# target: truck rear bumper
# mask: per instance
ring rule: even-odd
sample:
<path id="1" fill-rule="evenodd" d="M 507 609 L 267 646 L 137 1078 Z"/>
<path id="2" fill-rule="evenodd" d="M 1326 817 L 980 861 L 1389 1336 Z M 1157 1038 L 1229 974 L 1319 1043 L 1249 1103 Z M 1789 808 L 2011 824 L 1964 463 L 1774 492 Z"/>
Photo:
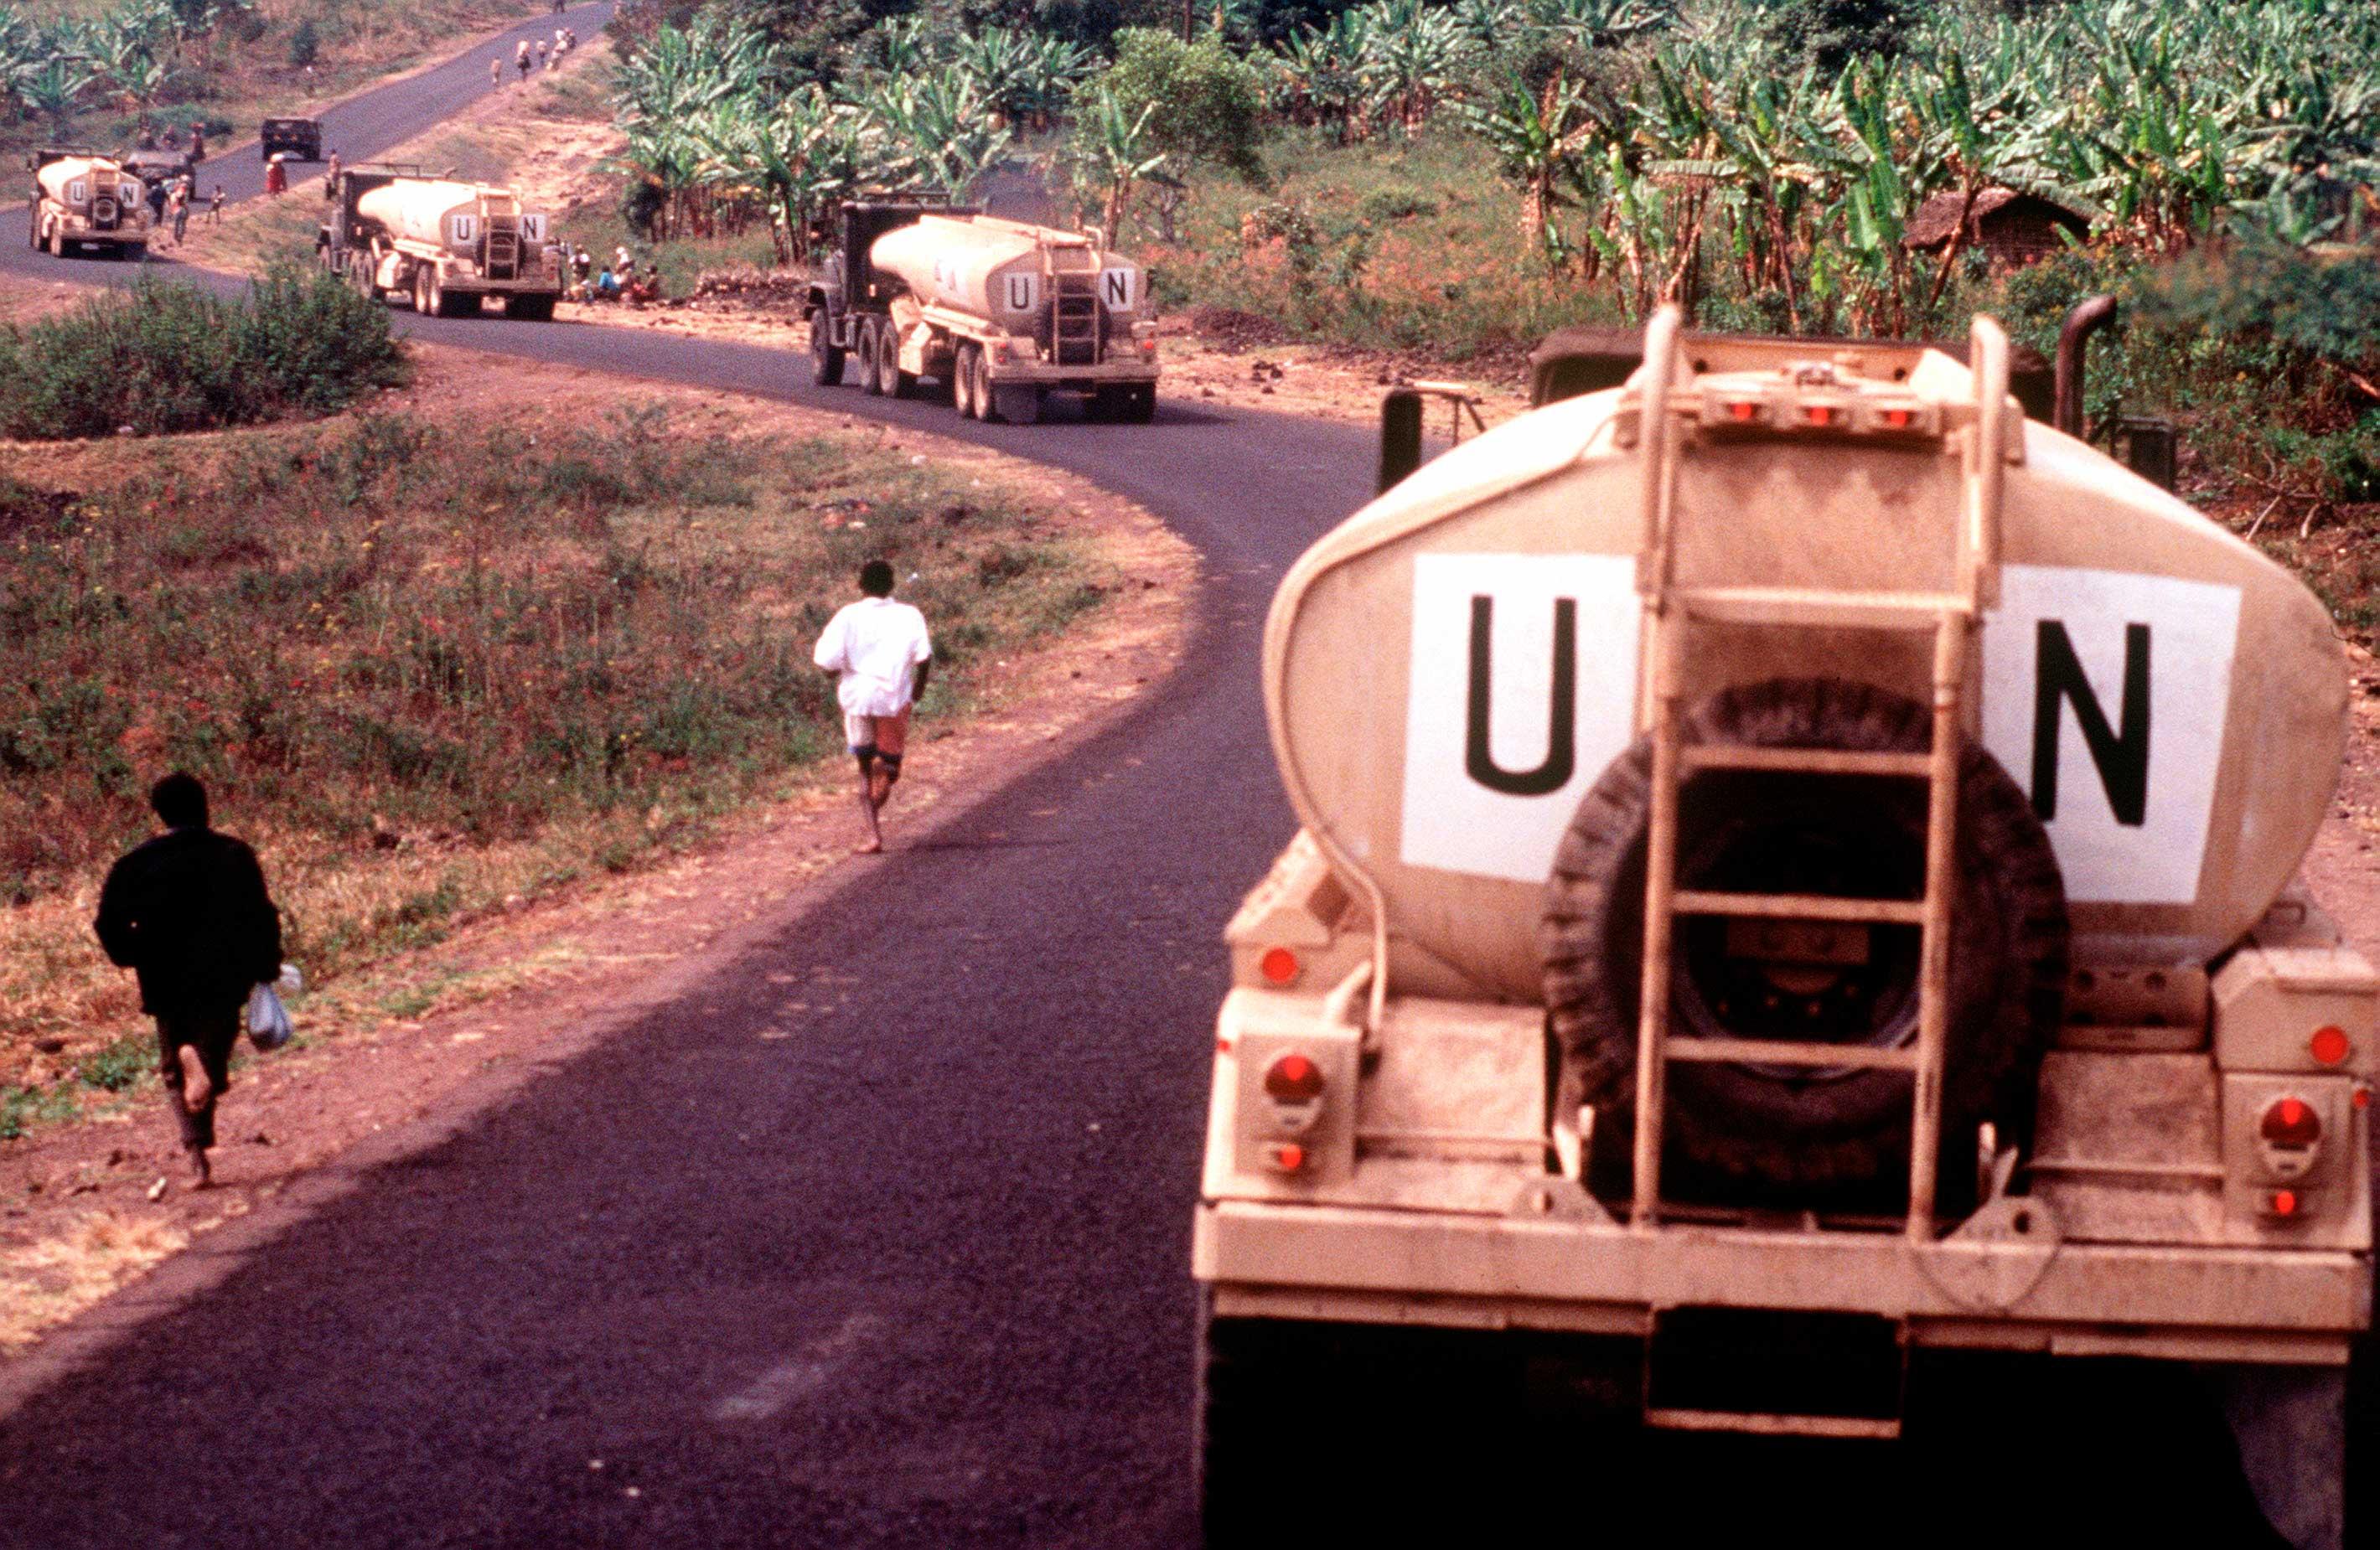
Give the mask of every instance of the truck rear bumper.
<path id="1" fill-rule="evenodd" d="M 1870 1314 L 1903 1322 L 1913 1346 L 2255 1363 L 2339 1364 L 2371 1315 L 2367 1258 L 2349 1252 L 2061 1242 L 2050 1228 L 2038 1239 L 1961 1235 L 1917 1246 L 1895 1233 L 1670 1225 L 1643 1233 L 1606 1219 L 1530 1218 L 1208 1200 L 1195 1216 L 1193 1274 L 1212 1287 L 1217 1314 L 1468 1327 L 1523 1327 L 1620 1335 L 1647 1334 L 1659 1309 L 1708 1306 Z"/>
<path id="2" fill-rule="evenodd" d="M 1157 383 L 1160 373 L 1155 363 L 1119 359 L 1090 366 L 1062 366 L 1038 361 L 1011 361 L 989 367 L 989 378 L 993 386 L 1030 385 L 1053 391 L 1092 391 L 1098 388 Z"/>

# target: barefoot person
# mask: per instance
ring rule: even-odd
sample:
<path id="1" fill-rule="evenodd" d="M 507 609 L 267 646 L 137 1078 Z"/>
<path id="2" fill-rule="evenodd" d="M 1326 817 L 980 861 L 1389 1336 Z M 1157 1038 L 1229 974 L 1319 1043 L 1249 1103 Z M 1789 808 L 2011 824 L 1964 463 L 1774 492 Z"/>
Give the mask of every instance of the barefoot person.
<path id="1" fill-rule="evenodd" d="M 206 1151 L 214 1144 L 215 1101 L 228 1084 L 227 1062 L 241 1027 L 243 1009 L 254 985 L 278 977 L 281 953 L 280 923 L 253 851 L 240 841 L 209 829 L 206 790 L 196 778 L 177 771 L 157 781 L 151 793 L 151 805 L 166 830 L 120 858 L 105 878 L 94 929 L 113 963 L 136 970 L 143 1011 L 156 1019 L 161 1072 L 198 1187 L 212 1180 Z"/>
<path id="2" fill-rule="evenodd" d="M 893 572 L 888 561 L 868 561 L 858 577 L 863 598 L 837 612 L 821 635 L 814 654 L 817 666 L 838 677 L 838 699 L 844 717 L 847 745 L 858 763 L 859 798 L 868 837 L 856 848 L 864 854 L 883 849 L 878 814 L 900 776 L 912 706 L 924 691 L 929 674 L 931 649 L 926 624 L 918 609 L 892 599 Z"/>

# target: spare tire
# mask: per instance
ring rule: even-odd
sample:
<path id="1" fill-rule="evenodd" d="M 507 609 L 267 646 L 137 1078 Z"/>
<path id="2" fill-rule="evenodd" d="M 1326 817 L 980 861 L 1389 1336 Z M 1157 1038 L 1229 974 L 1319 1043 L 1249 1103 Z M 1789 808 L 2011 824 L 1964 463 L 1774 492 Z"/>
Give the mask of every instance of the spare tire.
<path id="1" fill-rule="evenodd" d="M 1971 744 L 1961 750 L 1942 1133 L 1946 1157 L 1971 1156 L 1975 1126 L 1990 1120 L 2005 1139 L 2026 1136 L 2038 1059 L 2061 1021 L 2069 929 L 2057 858 L 2027 797 L 1986 751 Z M 1596 1108 L 1599 1142 L 1624 1132 L 1634 1106 L 1651 749 L 1648 736 L 1613 761 L 1583 800 L 1556 854 L 1540 933 L 1548 1017 L 1559 1057 L 1558 1103 Z M 1665 1169 L 1676 1165 L 1679 1192 L 1759 1195 L 1895 1188 L 1908 1168 L 1912 1086 L 1905 1072 L 1674 1061 L 1669 1071 Z M 1927 789 L 1921 779 L 1710 769 L 1690 777 L 1680 795 L 1679 888 L 1913 899 L 1923 895 Z M 1671 1034 L 1907 1046 L 1916 1041 L 1919 928 L 1679 916 L 1673 939 Z M 1922 753 L 1931 743 L 1931 712 L 1914 701 L 1865 685 L 1832 679 L 1772 681 L 1727 690 L 1687 713 L 1684 743 Z M 1945 1204 L 1968 1169 L 1944 1169 Z"/>

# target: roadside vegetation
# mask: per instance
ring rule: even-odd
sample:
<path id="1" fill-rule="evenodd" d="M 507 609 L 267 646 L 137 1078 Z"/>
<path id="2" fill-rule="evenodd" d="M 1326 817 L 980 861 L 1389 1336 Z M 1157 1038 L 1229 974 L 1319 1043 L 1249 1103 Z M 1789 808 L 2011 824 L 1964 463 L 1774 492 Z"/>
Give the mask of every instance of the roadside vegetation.
<path id="1" fill-rule="evenodd" d="M 124 432 L 149 435 L 217 429 L 334 412 L 366 392 L 400 381 L 405 366 L 384 310 L 318 271 L 283 262 L 272 268 L 237 299 L 225 299 L 187 285 L 145 279 L 127 291 L 99 293 L 61 314 L 0 329 L 0 438 L 59 441 Z"/>
<path id="2" fill-rule="evenodd" d="M 650 236 L 767 228 L 782 262 L 801 260 L 803 218 L 846 191 L 965 188 L 999 161 L 1029 155 L 1082 221 L 1105 224 L 1152 260 L 1158 295 L 1240 337 L 1289 337 L 1506 369 L 1548 330 L 1569 322 L 1637 326 L 1661 302 L 1682 304 L 1701 326 L 1833 334 L 1961 334 L 1973 312 L 1991 309 L 2041 349 L 2073 300 L 2112 291 L 2129 321 L 2093 378 L 2092 418 L 2168 411 L 2187 422 L 2207 492 L 2306 527 L 2380 497 L 2380 312 L 2371 306 L 2380 170 L 2380 8 L 2353 0 L 1232 0 L 1194 8 L 1184 42 L 1178 12 L 1131 4 L 1017 14 L 965 1 L 906 7 L 639 4 L 619 23 L 625 215 Z M 2045 262 L 1995 248 L 1979 222 L 2010 195 L 2051 208 Z"/>
<path id="3" fill-rule="evenodd" d="M 461 922 L 688 843 L 740 804 L 795 789 L 842 753 L 832 684 L 809 663 L 809 647 L 867 556 L 888 554 L 937 627 L 936 720 L 975 704 L 991 666 L 1096 608 L 1114 579 L 1029 502 L 850 435 L 818 439 L 748 434 L 614 394 L 607 410 L 439 418 L 375 412 L 337 423 L 153 443 L 108 442 L 15 458 L 0 490 L 0 1137 L 139 1080 L 148 1069 L 128 978 L 103 964 L 87 926 L 103 866 L 149 830 L 142 793 L 162 769 L 188 768 L 214 785 L 224 823 L 258 843 L 286 915 L 290 953 L 320 992 L 393 953 L 434 942 Z"/>
<path id="4" fill-rule="evenodd" d="M 217 149 L 253 131 L 261 118 L 285 115 L 454 46 L 457 39 L 547 9 L 534 0 L 413 0 L 396 6 L 363 0 L 0 0 L 0 154 L 47 142 L 92 144 L 103 149 L 129 148 L 143 122 L 186 141 L 190 126 L 202 123 Z"/>

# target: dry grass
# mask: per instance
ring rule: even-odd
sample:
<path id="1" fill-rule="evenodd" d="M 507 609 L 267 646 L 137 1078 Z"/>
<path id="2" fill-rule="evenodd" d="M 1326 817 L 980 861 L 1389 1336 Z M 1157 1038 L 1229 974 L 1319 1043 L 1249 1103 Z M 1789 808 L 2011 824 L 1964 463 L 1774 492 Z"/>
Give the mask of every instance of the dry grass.
<path id="1" fill-rule="evenodd" d="M 1062 536 L 1035 502 L 880 449 L 870 432 L 817 439 L 740 433 L 728 415 L 680 420 L 606 393 L 617 417 L 541 403 L 492 431 L 406 417 L 149 442 L 131 468 L 113 443 L 7 458 L 33 502 L 0 547 L 0 885 L 15 902 L 0 927 L 0 1129 L 56 1113 L 143 1075 L 129 979 L 99 958 L 87 928 L 103 866 L 148 829 L 140 792 L 164 768 L 197 768 L 218 786 L 221 822 L 259 845 L 289 922 L 291 952 L 314 980 L 306 1020 L 315 1032 L 477 999 L 536 965 L 364 988 L 363 968 L 542 894 L 692 844 L 737 805 L 806 789 L 814 761 L 839 749 L 829 684 L 808 664 L 808 647 L 866 555 L 890 553 L 939 628 L 933 709 L 945 717 L 975 704 L 991 659 L 1063 628 L 1103 598 L 1109 573 Z"/>

